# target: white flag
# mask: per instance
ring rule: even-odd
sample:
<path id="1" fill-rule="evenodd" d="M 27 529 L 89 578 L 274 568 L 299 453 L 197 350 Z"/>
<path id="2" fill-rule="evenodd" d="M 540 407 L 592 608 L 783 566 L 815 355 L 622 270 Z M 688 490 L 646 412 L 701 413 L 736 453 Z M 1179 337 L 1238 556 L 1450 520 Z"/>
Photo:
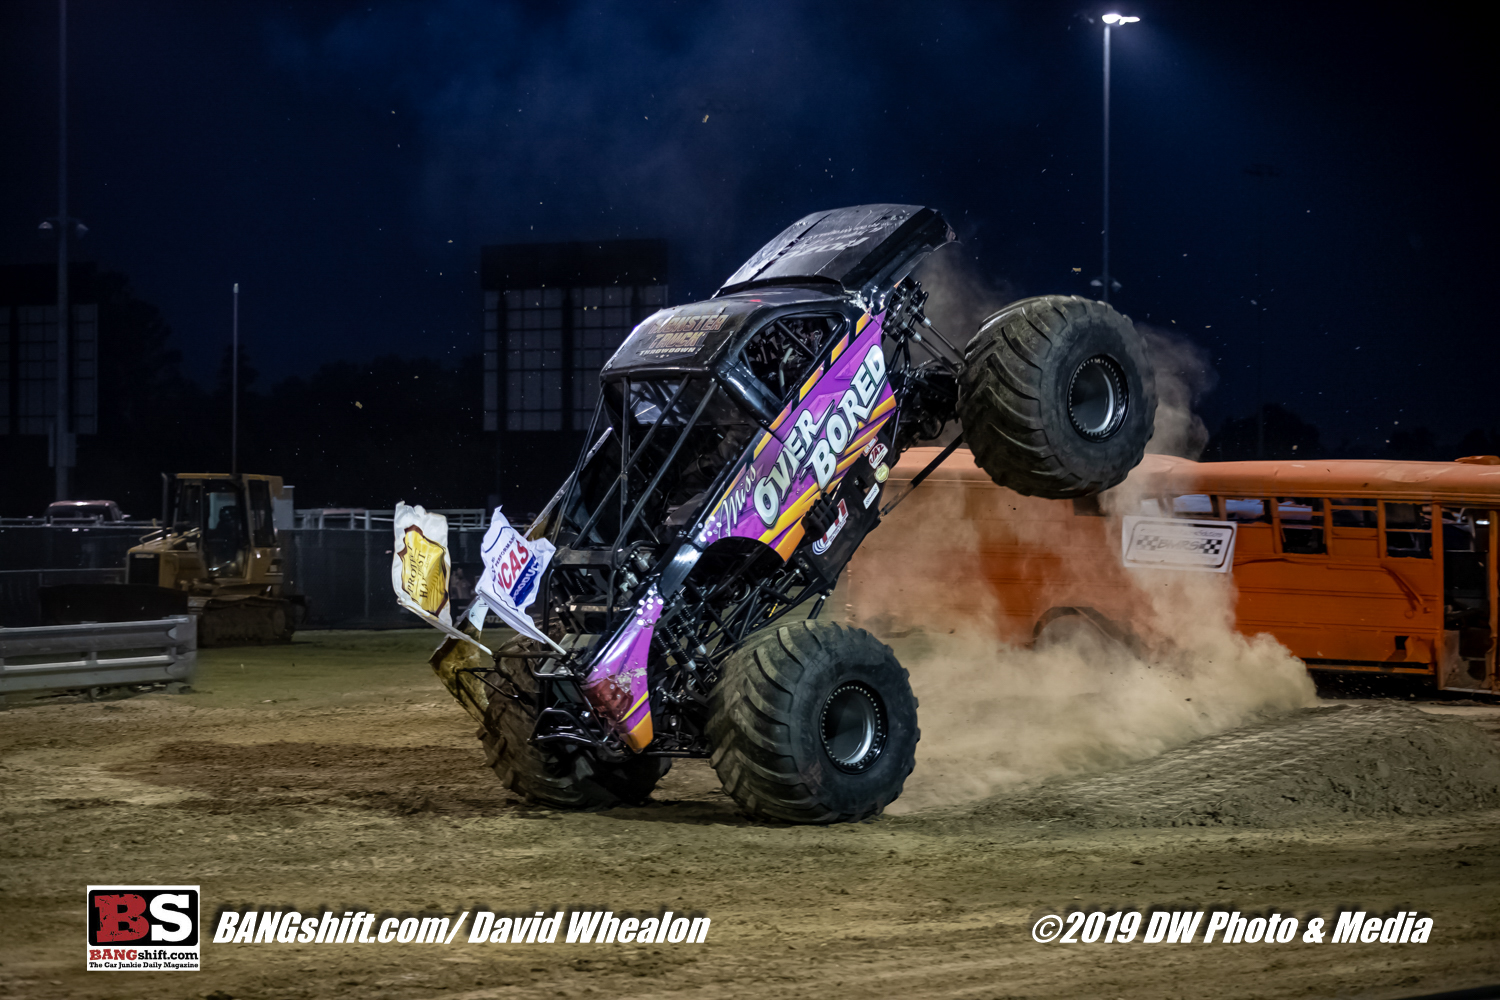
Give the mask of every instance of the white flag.
<path id="1" fill-rule="evenodd" d="M 527 540 L 496 507 L 482 546 L 482 555 L 485 567 L 476 588 L 491 609 L 518 632 L 554 648 L 556 644 L 537 628 L 525 610 L 539 595 L 543 576 L 556 548 L 546 539 Z"/>
<path id="2" fill-rule="evenodd" d="M 393 588 L 399 604 L 416 614 L 429 624 L 447 634 L 487 649 L 473 638 L 454 628 L 448 591 L 451 567 L 448 545 L 447 519 L 442 515 L 425 511 L 423 507 L 397 503 L 394 514 L 394 547 L 391 573 Z"/>

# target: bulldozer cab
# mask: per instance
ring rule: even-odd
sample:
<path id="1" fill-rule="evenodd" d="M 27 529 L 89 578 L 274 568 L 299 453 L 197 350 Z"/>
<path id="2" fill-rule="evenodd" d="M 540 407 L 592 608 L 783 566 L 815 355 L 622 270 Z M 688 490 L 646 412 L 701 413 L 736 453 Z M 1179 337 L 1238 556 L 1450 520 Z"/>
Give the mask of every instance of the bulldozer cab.
<path id="1" fill-rule="evenodd" d="M 204 568 L 211 577 L 247 577 L 254 571 L 247 561 L 255 559 L 254 549 L 274 548 L 277 543 L 273 519 L 272 499 L 282 493 L 280 477 L 251 475 L 179 474 L 174 481 L 174 495 L 170 498 L 171 516 L 164 519 L 176 534 L 198 531 Z"/>

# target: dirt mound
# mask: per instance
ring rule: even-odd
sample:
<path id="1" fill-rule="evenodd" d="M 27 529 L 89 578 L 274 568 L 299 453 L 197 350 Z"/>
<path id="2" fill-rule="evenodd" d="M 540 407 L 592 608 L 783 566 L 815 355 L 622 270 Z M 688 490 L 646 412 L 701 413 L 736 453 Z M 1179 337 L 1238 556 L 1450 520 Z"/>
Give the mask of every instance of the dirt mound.
<path id="1" fill-rule="evenodd" d="M 1344 818 L 1433 815 L 1500 806 L 1500 749 L 1473 724 L 1394 705 L 1318 707 L 1198 740 L 1148 760 L 1105 775 L 1051 781 L 1016 794 L 996 797 L 975 810 L 978 815 L 999 819 L 1058 819 L 1088 827 L 1234 826 L 1287 826 Z"/>

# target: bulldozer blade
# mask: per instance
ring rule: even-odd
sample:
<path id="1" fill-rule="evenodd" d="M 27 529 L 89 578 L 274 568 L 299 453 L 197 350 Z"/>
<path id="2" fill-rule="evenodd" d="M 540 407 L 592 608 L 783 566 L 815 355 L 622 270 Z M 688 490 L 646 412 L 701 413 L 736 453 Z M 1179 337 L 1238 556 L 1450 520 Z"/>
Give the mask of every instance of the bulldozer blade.
<path id="1" fill-rule="evenodd" d="M 101 622 L 144 621 L 189 614 L 188 598 L 185 593 L 148 584 L 67 584 L 39 588 L 38 593 L 44 625 L 62 625 Z"/>

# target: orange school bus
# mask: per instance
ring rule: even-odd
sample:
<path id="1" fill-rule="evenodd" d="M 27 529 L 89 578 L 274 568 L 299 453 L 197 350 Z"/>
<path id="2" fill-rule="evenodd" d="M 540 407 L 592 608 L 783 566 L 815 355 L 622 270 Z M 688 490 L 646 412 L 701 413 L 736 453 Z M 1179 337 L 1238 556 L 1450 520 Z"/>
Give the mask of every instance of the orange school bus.
<path id="1" fill-rule="evenodd" d="M 1236 626 L 1243 634 L 1270 633 L 1312 669 L 1424 676 L 1444 690 L 1498 693 L 1494 638 L 1500 629 L 1495 518 L 1500 509 L 1500 458 L 1484 456 L 1452 462 L 1333 461 L 1272 461 L 1203 463 L 1150 454 L 1122 490 L 1131 489 L 1131 514 L 1225 522 L 1234 526 L 1231 572 L 1237 593 Z M 848 569 L 847 600 L 873 627 L 942 629 L 978 615 L 1007 641 L 1029 642 L 1060 617 L 1076 615 L 1115 638 L 1132 637 L 1142 589 L 1123 569 L 1120 518 L 1104 516 L 1097 498 L 1071 502 L 1026 498 L 994 485 L 960 449 L 890 514 L 885 530 L 871 533 Z M 936 449 L 910 449 L 892 471 L 881 504 L 904 491 L 911 477 L 936 456 Z"/>

